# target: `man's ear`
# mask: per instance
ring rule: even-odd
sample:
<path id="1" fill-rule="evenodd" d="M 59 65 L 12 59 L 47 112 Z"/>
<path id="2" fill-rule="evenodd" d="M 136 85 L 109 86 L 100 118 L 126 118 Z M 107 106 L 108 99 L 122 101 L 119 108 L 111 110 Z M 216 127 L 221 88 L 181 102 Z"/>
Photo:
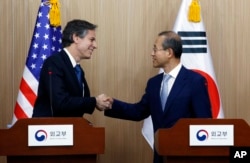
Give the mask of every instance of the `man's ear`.
<path id="1" fill-rule="evenodd" d="M 77 34 L 73 34 L 72 37 L 73 42 L 76 42 L 74 43 L 78 42 L 79 37 L 77 36 L 75 35 Z"/>
<path id="2" fill-rule="evenodd" d="M 173 52 L 172 48 L 169 48 L 165 51 L 168 53 L 169 57 L 172 57 L 174 55 Z"/>

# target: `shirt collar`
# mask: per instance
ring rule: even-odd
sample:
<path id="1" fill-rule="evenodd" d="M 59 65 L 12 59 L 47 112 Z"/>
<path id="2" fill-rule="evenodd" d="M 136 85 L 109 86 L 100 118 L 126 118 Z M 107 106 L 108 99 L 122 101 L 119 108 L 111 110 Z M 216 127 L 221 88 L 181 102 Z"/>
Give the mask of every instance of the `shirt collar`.
<path id="1" fill-rule="evenodd" d="M 65 48 L 62 49 L 65 51 L 69 58 L 71 62 L 73 67 L 75 67 L 77 64 L 75 60 L 68 50 Z"/>
<path id="2" fill-rule="evenodd" d="M 182 65 L 181 64 L 180 62 L 177 66 L 168 73 L 171 77 L 176 78 L 180 70 Z M 164 72 L 164 75 L 168 74 Z"/>

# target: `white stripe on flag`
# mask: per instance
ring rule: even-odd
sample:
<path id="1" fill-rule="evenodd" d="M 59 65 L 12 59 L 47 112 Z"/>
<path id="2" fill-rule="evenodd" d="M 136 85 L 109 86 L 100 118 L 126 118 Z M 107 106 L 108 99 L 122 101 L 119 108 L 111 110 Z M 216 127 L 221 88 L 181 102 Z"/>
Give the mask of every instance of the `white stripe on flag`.
<path id="1" fill-rule="evenodd" d="M 25 95 L 20 91 L 19 92 L 17 100 L 17 103 L 21 106 L 19 107 L 23 108 L 23 112 L 25 112 L 25 114 L 29 117 L 31 117 L 33 112 L 33 107 L 27 99 Z"/>
<path id="2" fill-rule="evenodd" d="M 34 94 L 36 94 L 37 96 L 38 84 L 39 82 L 37 80 L 30 71 L 27 67 L 28 66 L 25 66 L 23 76 L 23 78 L 32 90 L 33 90 Z"/>
<path id="3" fill-rule="evenodd" d="M 150 115 L 148 118 L 144 119 L 142 130 L 142 134 L 152 149 L 154 149 L 154 132 L 153 128 L 152 119 Z"/>

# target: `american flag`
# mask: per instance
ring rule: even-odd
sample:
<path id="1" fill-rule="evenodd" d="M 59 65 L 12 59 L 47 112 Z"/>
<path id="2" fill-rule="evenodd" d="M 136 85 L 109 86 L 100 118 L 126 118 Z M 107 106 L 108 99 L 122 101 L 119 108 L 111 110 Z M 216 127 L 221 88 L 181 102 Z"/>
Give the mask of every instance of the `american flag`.
<path id="1" fill-rule="evenodd" d="M 45 60 L 51 55 L 60 51 L 61 49 L 61 37 L 62 33 L 61 30 L 61 26 L 54 27 L 50 23 L 50 18 L 49 14 L 51 7 L 49 0 L 42 0 L 39 9 L 35 26 L 29 51 L 24 69 L 23 75 L 21 81 L 16 103 L 14 110 L 14 113 L 12 123 L 13 125 L 18 119 L 25 118 L 31 118 L 33 111 L 34 104 L 36 99 L 39 81 L 40 71 Z"/>

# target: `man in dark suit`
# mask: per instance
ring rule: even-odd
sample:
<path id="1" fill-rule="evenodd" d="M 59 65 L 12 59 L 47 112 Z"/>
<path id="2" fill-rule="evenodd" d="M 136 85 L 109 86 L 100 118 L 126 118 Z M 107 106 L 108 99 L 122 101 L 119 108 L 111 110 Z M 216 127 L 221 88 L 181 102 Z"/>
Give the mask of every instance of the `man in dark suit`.
<path id="1" fill-rule="evenodd" d="M 152 53 L 153 65 L 156 68 L 161 68 L 165 71 L 157 75 L 148 80 L 145 92 L 140 101 L 134 104 L 123 102 L 119 100 L 110 98 L 112 105 L 112 109 L 104 111 L 106 116 L 128 120 L 139 121 L 144 119 L 151 115 L 153 124 L 154 132 L 155 132 L 160 128 L 170 128 L 181 118 L 211 118 L 212 116 L 208 92 L 205 78 L 193 71 L 187 69 L 181 64 L 180 60 L 182 52 L 182 45 L 181 38 L 174 31 L 166 31 L 159 33 L 154 45 Z M 162 157 L 160 157 L 155 150 L 154 157 L 154 163 L 163 163 Z M 166 80 L 164 76 L 168 76 Z M 161 100 L 166 95 L 165 99 Z"/>
<path id="2" fill-rule="evenodd" d="M 104 93 L 96 97 L 91 97 L 89 88 L 84 76 L 84 72 L 80 66 L 80 61 L 83 59 L 90 59 L 93 52 L 97 47 L 95 30 L 97 26 L 93 24 L 83 20 L 73 20 L 68 22 L 63 32 L 62 40 L 63 50 L 57 54 L 51 55 L 44 63 L 40 75 L 37 99 L 35 103 L 32 117 L 82 117 L 84 113 L 92 114 L 96 107 L 100 110 L 109 107 L 110 103 L 104 100 L 106 99 Z"/>

